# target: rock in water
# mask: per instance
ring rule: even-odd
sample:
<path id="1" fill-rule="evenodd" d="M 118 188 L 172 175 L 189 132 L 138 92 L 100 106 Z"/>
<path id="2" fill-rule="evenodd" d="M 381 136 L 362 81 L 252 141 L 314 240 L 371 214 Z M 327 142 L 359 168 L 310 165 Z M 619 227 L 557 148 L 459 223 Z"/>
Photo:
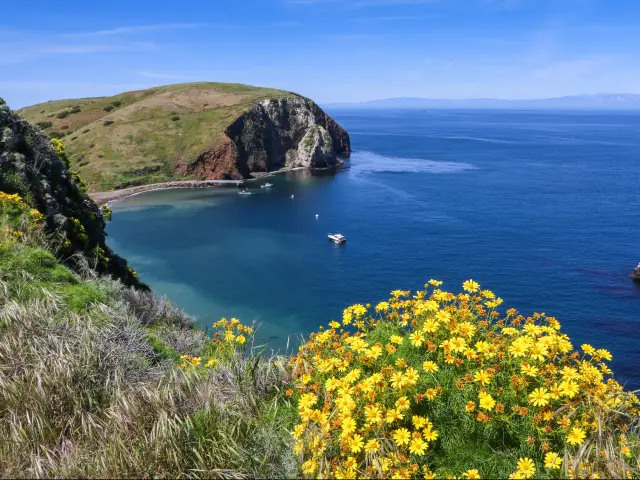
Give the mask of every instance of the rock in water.
<path id="1" fill-rule="evenodd" d="M 190 167 L 191 172 L 213 179 L 238 179 L 251 177 L 253 173 L 274 171 L 283 169 L 300 168 L 324 169 L 336 166 L 340 163 L 337 154 L 350 154 L 350 141 L 348 133 L 311 100 L 303 97 L 264 100 L 257 103 L 226 128 L 225 133 L 226 138 L 222 145 L 211 151 L 203 153 Z"/>

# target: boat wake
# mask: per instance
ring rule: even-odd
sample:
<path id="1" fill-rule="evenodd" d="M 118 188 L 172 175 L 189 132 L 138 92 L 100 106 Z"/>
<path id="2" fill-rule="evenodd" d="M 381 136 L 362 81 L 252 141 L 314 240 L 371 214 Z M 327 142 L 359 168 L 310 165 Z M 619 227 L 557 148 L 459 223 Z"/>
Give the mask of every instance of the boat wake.
<path id="1" fill-rule="evenodd" d="M 474 165 L 468 163 L 441 161 L 413 158 L 389 157 L 376 154 L 372 152 L 364 151 L 359 151 L 352 154 L 347 166 L 353 174 L 390 173 L 455 173 L 475 169 Z"/>

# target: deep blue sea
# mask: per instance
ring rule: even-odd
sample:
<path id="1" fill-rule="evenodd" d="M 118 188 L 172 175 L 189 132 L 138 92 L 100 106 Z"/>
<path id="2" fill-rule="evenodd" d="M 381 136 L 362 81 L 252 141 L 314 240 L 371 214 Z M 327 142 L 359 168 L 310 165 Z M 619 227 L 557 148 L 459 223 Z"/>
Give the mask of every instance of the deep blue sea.
<path id="1" fill-rule="evenodd" d="M 543 312 L 558 318 L 576 346 L 586 342 L 613 352 L 616 376 L 632 388 L 640 388 L 640 289 L 627 276 L 640 258 L 640 113 L 575 112 L 340 110 L 329 112 L 350 133 L 354 152 L 346 168 L 332 176 L 314 176 L 305 171 L 269 177 L 273 189 L 256 189 L 251 196 L 238 196 L 236 189 L 172 190 L 153 192 L 129 198 L 115 205 L 108 241 L 158 293 L 165 294 L 205 326 L 225 315 L 260 324 L 259 339 L 278 349 L 333 319 L 338 319 L 347 305 L 385 300 L 393 289 L 420 289 L 430 277 L 445 281 L 444 287 L 457 292 L 462 282 L 471 277 L 506 300 L 503 306 L 516 308 L 524 314 Z M 327 238 L 328 232 L 342 232 L 349 241 L 343 247 L 332 245 Z"/>

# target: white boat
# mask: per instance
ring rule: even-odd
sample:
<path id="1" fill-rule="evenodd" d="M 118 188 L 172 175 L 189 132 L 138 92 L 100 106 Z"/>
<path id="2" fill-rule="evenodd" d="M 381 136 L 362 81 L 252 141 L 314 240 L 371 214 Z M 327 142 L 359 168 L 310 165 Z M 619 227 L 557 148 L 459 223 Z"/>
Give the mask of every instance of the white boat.
<path id="1" fill-rule="evenodd" d="M 274 185 L 270 183 L 266 183 L 266 184 L 261 185 L 261 188 L 269 188 L 273 186 Z"/>
<path id="2" fill-rule="evenodd" d="M 253 193 L 251 192 L 246 189 L 244 190 L 242 190 L 238 192 L 241 195 L 250 195 Z"/>
<path id="3" fill-rule="evenodd" d="M 328 239 L 337 244 L 342 244 L 346 243 L 346 239 L 342 234 L 339 233 L 335 234 L 328 234 Z"/>

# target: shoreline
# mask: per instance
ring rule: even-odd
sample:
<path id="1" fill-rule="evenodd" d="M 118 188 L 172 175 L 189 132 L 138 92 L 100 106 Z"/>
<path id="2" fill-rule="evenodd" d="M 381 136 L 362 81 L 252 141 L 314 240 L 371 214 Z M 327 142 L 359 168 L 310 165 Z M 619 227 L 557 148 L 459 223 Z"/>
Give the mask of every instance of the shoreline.
<path id="1" fill-rule="evenodd" d="M 212 188 L 227 185 L 234 185 L 238 186 L 244 183 L 258 180 L 273 175 L 302 170 L 310 170 L 306 167 L 294 167 L 296 168 L 282 169 L 270 172 L 253 172 L 254 178 L 239 180 L 196 180 L 174 181 L 152 184 L 136 186 L 123 189 L 104 192 L 89 192 L 88 196 L 100 206 L 106 204 L 110 204 L 132 196 L 156 190 L 162 190 L 178 188 Z"/>
<path id="2" fill-rule="evenodd" d="M 194 180 L 192 181 L 175 181 L 137 186 L 118 190 L 103 192 L 89 192 L 87 195 L 99 205 L 108 204 L 121 200 L 125 198 L 152 191 L 179 188 L 212 188 L 224 185 L 239 185 L 248 180 L 204 180 L 200 181 Z"/>

